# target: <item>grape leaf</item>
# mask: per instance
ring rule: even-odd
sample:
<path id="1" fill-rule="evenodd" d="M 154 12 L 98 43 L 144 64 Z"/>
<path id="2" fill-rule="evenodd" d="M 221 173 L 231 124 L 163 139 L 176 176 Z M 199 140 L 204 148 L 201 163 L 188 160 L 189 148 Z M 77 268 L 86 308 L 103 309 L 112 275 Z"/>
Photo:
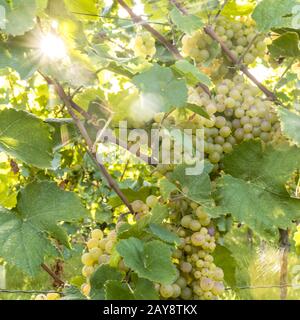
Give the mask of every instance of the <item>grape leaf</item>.
<path id="1" fill-rule="evenodd" d="M 175 184 L 171 183 L 167 178 L 163 178 L 165 179 L 160 180 L 159 184 L 160 186 L 160 192 L 164 200 L 167 200 L 172 192 L 178 190 Z"/>
<path id="2" fill-rule="evenodd" d="M 178 236 L 164 227 L 158 224 L 152 223 L 150 223 L 149 226 L 149 232 L 161 240 L 168 243 L 173 244 L 180 244 L 180 240 Z"/>
<path id="3" fill-rule="evenodd" d="M 39 66 L 40 60 L 40 56 L 38 55 L 36 50 L 32 50 L 29 45 L 33 40 L 33 34 L 29 32 L 25 36 L 12 38 L 9 38 L 8 41 L 0 41 L 0 68 L 2 69 L 11 68 L 19 73 L 21 79 L 26 79 L 32 76 Z"/>
<path id="4" fill-rule="evenodd" d="M 201 19 L 197 16 L 188 14 L 189 15 L 185 15 L 179 11 L 175 6 L 170 13 L 170 16 L 173 23 L 177 26 L 179 30 L 184 32 L 190 34 L 197 30 L 203 26 L 203 23 Z"/>
<path id="5" fill-rule="evenodd" d="M 119 282 L 122 280 L 122 275 L 117 269 L 113 268 L 108 265 L 104 264 L 97 268 L 97 269 L 92 275 L 90 279 L 91 288 L 90 297 L 95 300 L 104 300 L 105 294 L 104 286 L 107 281 L 111 280 L 115 280 Z"/>
<path id="6" fill-rule="evenodd" d="M 298 57 L 300 56 L 299 43 L 299 37 L 297 33 L 295 32 L 288 32 L 275 39 L 270 46 L 268 46 L 270 53 L 275 57 Z"/>
<path id="7" fill-rule="evenodd" d="M 192 64 L 190 63 L 186 60 L 179 60 L 174 64 L 173 69 L 175 70 L 187 79 L 187 80 L 191 85 L 195 85 L 200 82 L 208 86 L 209 86 L 213 85 L 210 79 L 207 75 L 203 73 L 196 67 Z"/>
<path id="8" fill-rule="evenodd" d="M 227 1 L 221 13 L 224 16 L 230 17 L 235 16 L 239 16 L 248 15 L 252 12 L 254 8 L 254 4 L 252 3 L 246 3 L 240 4 L 238 3 L 234 0 L 231 0 Z"/>
<path id="9" fill-rule="evenodd" d="M 68 287 L 64 288 L 63 293 L 64 294 L 61 300 L 86 300 L 86 298 L 77 287 L 71 286 L 72 287 Z"/>
<path id="10" fill-rule="evenodd" d="M 188 103 L 186 107 L 186 108 L 199 115 L 209 120 L 210 120 L 210 117 L 204 109 L 198 105 L 194 104 Z"/>
<path id="11" fill-rule="evenodd" d="M 187 99 L 187 88 L 185 80 L 181 79 L 177 79 L 172 72 L 170 68 L 160 66 L 156 64 L 148 70 L 134 77 L 133 78 L 133 82 L 141 91 L 142 97 L 145 99 L 152 99 L 157 105 L 157 110 L 168 111 L 174 107 L 184 107 L 186 103 Z"/>
<path id="12" fill-rule="evenodd" d="M 99 10 L 98 12 L 97 5 L 98 1 L 94 0 L 64 0 L 64 2 L 69 11 L 75 15 L 77 19 L 82 20 L 95 20 L 99 19 L 98 14 L 99 16 Z"/>
<path id="13" fill-rule="evenodd" d="M 154 287 L 154 284 L 150 281 L 146 279 L 140 278 L 138 278 L 135 284 L 135 288 L 134 292 L 135 300 L 159 300 L 158 294 Z"/>
<path id="14" fill-rule="evenodd" d="M 163 206 L 159 204 L 156 204 L 153 208 L 150 213 L 143 217 L 139 219 L 136 223 L 132 225 L 128 224 L 123 225 L 121 229 L 119 230 L 118 235 L 119 239 L 124 239 L 132 237 L 140 237 L 146 234 L 148 225 L 152 223 L 153 223 L 157 224 L 162 223 L 165 218 L 167 218 L 168 214 L 168 210 L 166 206 Z"/>
<path id="15" fill-rule="evenodd" d="M 67 245 L 66 235 L 61 227 L 57 226 L 57 222 L 62 221 L 72 221 L 84 216 L 86 212 L 76 195 L 74 193 L 64 191 L 57 187 L 55 183 L 45 182 L 34 182 L 26 186 L 18 195 L 18 203 L 16 208 L 10 211 L 1 208 L 0 217 L 0 255 L 32 276 L 38 271 L 40 265 L 43 261 L 45 255 L 52 253 L 55 254 L 50 241 L 46 238 L 45 233 L 49 233 L 56 238 L 65 242 L 64 244 Z"/>
<path id="16" fill-rule="evenodd" d="M 285 229 L 291 225 L 292 221 L 299 218 L 300 200 L 291 198 L 286 189 L 285 184 L 295 170 L 300 167 L 300 153 L 297 147 L 281 146 L 277 150 L 268 145 L 264 151 L 262 144 L 258 141 L 250 141 L 237 146 L 231 154 L 224 157 L 224 170 L 226 174 L 218 181 L 219 201 L 219 205 L 227 209 L 236 220 L 246 223 L 251 228 L 262 236 L 266 237 L 277 232 L 278 228 Z"/>
<path id="17" fill-rule="evenodd" d="M 172 251 L 170 247 L 162 242 L 157 240 L 155 240 L 145 243 L 138 239 L 133 237 L 128 239 L 120 241 L 117 245 L 117 250 L 124 259 L 125 264 L 139 275 L 139 277 L 165 284 L 170 284 L 176 279 L 177 275 L 176 269 L 171 260 Z"/>
<path id="18" fill-rule="evenodd" d="M 300 146 L 300 116 L 297 114 L 284 108 L 280 107 L 279 107 L 277 112 L 281 123 L 281 127 L 283 134 L 293 141 L 293 142 L 299 146 Z"/>
<path id="19" fill-rule="evenodd" d="M 205 160 L 203 172 L 199 175 L 186 175 L 186 165 L 180 165 L 175 168 L 171 175 L 171 181 L 179 182 L 181 186 L 182 193 L 186 195 L 190 199 L 196 202 L 204 204 L 210 202 L 211 198 L 211 183 L 209 174 L 214 166 Z"/>
<path id="20" fill-rule="evenodd" d="M 35 19 L 38 7 L 37 8 L 36 0 L 11 0 L 9 4 L 6 0 L 0 0 L 0 6 L 5 7 L 5 25 L 3 31 L 14 36 L 21 35 L 25 34 L 25 33 L 33 28 L 35 24 Z"/>
<path id="21" fill-rule="evenodd" d="M 230 250 L 224 246 L 218 245 L 215 250 L 213 255 L 215 264 L 219 267 L 224 271 L 224 279 L 227 284 L 232 287 L 236 287 L 236 276 L 235 278 L 236 273 L 237 263 L 232 254 Z"/>
<path id="22" fill-rule="evenodd" d="M 10 155 L 29 164 L 42 168 L 51 168 L 52 154 L 53 143 L 50 136 L 49 127 L 36 117 L 24 111 L 17 111 L 13 109 L 5 109 L 0 112 L 0 149 L 1 149 Z"/>
<path id="23" fill-rule="evenodd" d="M 19 218 L 16 212 L 10 211 L 0 207 L 0 254 L 5 260 L 21 269 L 29 275 L 34 276 L 40 268 L 40 266 L 44 259 L 44 256 L 50 254 L 54 254 L 55 250 L 42 232 L 31 223 L 25 219 Z"/>
<path id="24" fill-rule="evenodd" d="M 275 0 L 262 0 L 256 7 L 252 15 L 252 16 L 256 23 L 258 30 L 262 32 L 266 32 L 274 28 L 288 27 L 292 27 L 292 23 L 293 19 L 292 12 L 293 7 L 297 5 L 297 0 L 283 0 L 279 1 Z"/>
<path id="25" fill-rule="evenodd" d="M 134 294 L 131 291 L 126 283 L 121 283 L 120 281 L 114 280 L 107 280 L 104 286 L 105 288 L 105 299 L 108 300 L 135 300 Z"/>

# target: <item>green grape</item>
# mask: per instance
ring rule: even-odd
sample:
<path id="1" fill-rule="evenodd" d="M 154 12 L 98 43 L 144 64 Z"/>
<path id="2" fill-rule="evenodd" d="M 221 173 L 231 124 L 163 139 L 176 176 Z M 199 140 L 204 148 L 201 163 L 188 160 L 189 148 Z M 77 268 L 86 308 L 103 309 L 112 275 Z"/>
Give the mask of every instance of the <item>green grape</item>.
<path id="1" fill-rule="evenodd" d="M 168 298 L 172 297 L 174 293 L 174 289 L 172 285 L 161 285 L 160 288 L 160 293 L 162 297 L 167 299 Z"/>
<path id="2" fill-rule="evenodd" d="M 203 277 L 200 281 L 200 286 L 203 291 L 208 291 L 212 290 L 212 289 L 214 286 L 214 281 L 209 278 L 205 277 Z"/>

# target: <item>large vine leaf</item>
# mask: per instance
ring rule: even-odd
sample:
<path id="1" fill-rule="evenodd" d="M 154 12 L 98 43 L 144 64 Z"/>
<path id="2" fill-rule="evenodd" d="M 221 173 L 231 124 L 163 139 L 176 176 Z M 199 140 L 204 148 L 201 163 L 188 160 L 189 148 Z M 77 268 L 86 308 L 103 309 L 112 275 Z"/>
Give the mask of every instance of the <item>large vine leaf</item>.
<path id="1" fill-rule="evenodd" d="M 52 154 L 53 143 L 50 135 L 49 128 L 43 121 L 24 111 L 19 111 L 12 109 L 6 109 L 1 111 L 0 112 L 0 149 L 12 156 L 31 165 L 42 168 L 51 168 Z"/>
<path id="2" fill-rule="evenodd" d="M 184 107 L 186 103 L 187 99 L 187 88 L 185 80 L 177 79 L 172 72 L 170 68 L 160 66 L 156 64 L 148 70 L 138 75 L 133 78 L 133 83 L 141 90 L 143 99 L 150 99 L 156 103 L 158 110 L 167 111 L 174 107 Z"/>
<path id="3" fill-rule="evenodd" d="M 292 23 L 293 19 L 292 13 L 293 7 L 297 6 L 297 0 L 280 0 L 282 1 L 274 0 L 262 0 L 256 7 L 252 15 L 253 18 L 256 22 L 258 30 L 262 32 L 267 32 L 273 28 L 292 27 Z"/>
<path id="4" fill-rule="evenodd" d="M 286 136 L 296 144 L 300 147 L 300 116 L 297 114 L 284 108 L 280 107 L 278 109 L 278 115 L 280 119 L 281 124 L 281 128 L 283 132 L 284 135 Z"/>
<path id="5" fill-rule="evenodd" d="M 122 240 L 117 244 L 116 248 L 118 252 L 124 259 L 125 264 L 139 275 L 139 277 L 165 284 L 169 284 L 176 280 L 177 274 L 176 269 L 171 260 L 172 252 L 170 246 L 165 244 L 161 241 L 155 240 L 145 243 L 138 239 L 132 237 L 126 240 Z"/>
<path id="6" fill-rule="evenodd" d="M 19 218 L 16 212 L 10 212 L 10 211 L 0 207 L 0 255 L 7 261 L 15 265 L 31 276 L 35 275 L 40 267 L 40 264 L 44 261 L 44 255 L 56 253 L 50 243 L 42 232 L 28 221 Z"/>
<path id="7" fill-rule="evenodd" d="M 5 11 L 5 25 L 3 31 L 14 36 L 21 35 L 30 30 L 34 27 L 35 23 L 35 19 L 37 11 L 41 9 L 41 6 L 37 6 L 36 0 L 11 0 L 8 4 L 8 1 L 4 0 L 0 0 L 0 6 L 4 7 Z M 37 4 L 41 5 L 40 3 Z"/>
<path id="8" fill-rule="evenodd" d="M 55 183 L 45 182 L 35 182 L 28 185 L 19 193 L 17 207 L 10 211 L 0 208 L 0 255 L 13 264 L 17 266 L 30 275 L 34 276 L 38 270 L 46 255 L 56 253 L 46 236 L 47 232 L 59 240 L 63 240 L 67 246 L 66 236 L 63 230 L 56 224 L 61 221 L 72 221 L 84 216 L 86 212 L 76 195 L 74 193 L 64 191 L 57 187 Z"/>
<path id="9" fill-rule="evenodd" d="M 242 144 L 235 148 L 233 153 L 224 157 L 224 170 L 227 174 L 221 178 L 218 185 L 219 189 L 219 204 L 228 210 L 233 216 L 237 220 L 245 223 L 263 236 L 267 236 L 276 232 L 277 228 L 285 229 L 291 225 L 293 220 L 299 218 L 300 200 L 291 198 L 286 189 L 285 184 L 295 170 L 300 167 L 300 154 L 299 149 L 295 147 L 283 146 L 277 149 L 267 145 L 264 151 L 262 144 L 257 141 L 251 141 Z"/>

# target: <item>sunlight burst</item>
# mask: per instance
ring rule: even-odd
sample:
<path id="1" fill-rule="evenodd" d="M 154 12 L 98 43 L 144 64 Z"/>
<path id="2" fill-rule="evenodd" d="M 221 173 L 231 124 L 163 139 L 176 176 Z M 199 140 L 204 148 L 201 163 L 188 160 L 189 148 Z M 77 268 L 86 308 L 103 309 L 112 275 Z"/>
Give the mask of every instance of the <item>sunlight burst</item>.
<path id="1" fill-rule="evenodd" d="M 67 56 L 67 52 L 66 47 L 62 39 L 57 36 L 53 34 L 49 33 L 43 37 L 40 44 L 40 48 L 43 55 L 53 60 L 59 60 L 64 58 Z"/>

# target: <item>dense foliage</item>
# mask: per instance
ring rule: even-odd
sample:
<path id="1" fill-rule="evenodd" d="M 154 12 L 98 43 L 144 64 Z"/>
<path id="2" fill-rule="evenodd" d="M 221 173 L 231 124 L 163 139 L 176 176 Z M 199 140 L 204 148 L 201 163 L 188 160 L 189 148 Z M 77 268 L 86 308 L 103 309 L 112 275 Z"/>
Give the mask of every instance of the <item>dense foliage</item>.
<path id="1" fill-rule="evenodd" d="M 197 300 L 232 299 L 299 299 L 299 280 L 300 214 L 300 117 L 299 96 L 300 74 L 300 6 L 297 0 L 226 1 L 204 0 L 126 0 L 0 0 L 0 298 L 49 300 L 66 299 L 193 299 Z M 153 130 L 159 130 L 163 138 L 171 137 L 169 145 L 159 141 L 157 154 L 153 143 L 142 139 L 141 131 L 151 136 Z M 39 294 L 4 293 L 1 289 L 46 291 Z M 104 144 L 102 136 L 108 128 L 113 133 Z M 180 139 L 190 142 L 185 150 L 178 148 Z M 162 162 L 166 151 L 171 151 L 169 162 Z M 128 130 L 124 139 L 120 139 L 125 122 Z M 191 173 L 200 162 L 202 170 L 196 174 Z"/>

